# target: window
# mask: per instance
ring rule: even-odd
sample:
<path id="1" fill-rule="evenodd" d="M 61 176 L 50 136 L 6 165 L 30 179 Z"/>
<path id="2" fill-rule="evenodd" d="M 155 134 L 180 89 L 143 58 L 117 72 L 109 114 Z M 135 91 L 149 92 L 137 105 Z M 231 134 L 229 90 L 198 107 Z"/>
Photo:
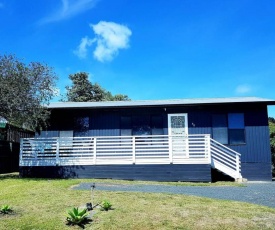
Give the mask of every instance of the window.
<path id="1" fill-rule="evenodd" d="M 245 139 L 244 122 L 244 114 L 240 113 L 231 113 L 229 114 L 228 115 L 228 124 L 229 140 L 229 144 L 243 144 L 245 143 Z"/>
<path id="2" fill-rule="evenodd" d="M 162 135 L 164 134 L 163 129 L 163 117 L 159 115 L 155 115 L 151 117 L 151 121 L 152 135 Z"/>
<path id="3" fill-rule="evenodd" d="M 214 139 L 222 144 L 228 144 L 228 130 L 227 119 L 227 115 L 225 114 L 216 114 L 212 116 L 212 121 L 213 139 Z"/>
<path id="4" fill-rule="evenodd" d="M 74 136 L 76 137 L 89 136 L 89 118 L 88 116 L 84 116 L 82 117 L 78 117 L 74 119 Z"/>
<path id="5" fill-rule="evenodd" d="M 223 144 L 232 144 L 230 145 L 239 144 L 244 144 L 245 142 L 245 133 L 244 118 L 244 114 L 242 113 L 230 113 L 228 114 L 214 114 L 212 117 L 212 125 L 213 139 Z"/>
<path id="6" fill-rule="evenodd" d="M 132 119 L 132 134 L 137 136 L 142 135 L 151 135 L 150 118 L 150 116 L 142 115 L 144 116 L 133 116 Z"/>
<path id="7" fill-rule="evenodd" d="M 132 134 L 132 124 L 131 117 L 129 116 L 122 116 L 121 119 L 121 136 L 131 136 Z"/>
<path id="8" fill-rule="evenodd" d="M 68 138 L 66 137 L 70 138 L 73 137 L 73 131 L 71 130 L 67 131 L 59 131 L 59 137 L 64 138 Z"/>
<path id="9" fill-rule="evenodd" d="M 66 131 L 59 131 L 59 136 L 61 139 L 59 142 L 60 145 L 63 146 L 72 147 L 73 143 L 72 144 L 73 136 L 74 131 L 72 130 L 68 130 Z"/>
<path id="10" fill-rule="evenodd" d="M 163 130 L 163 119 L 162 115 L 135 115 L 131 116 L 121 116 L 120 120 L 120 124 L 121 136 L 128 136 L 135 135 L 133 136 L 148 135 L 163 135 L 164 131 Z"/>

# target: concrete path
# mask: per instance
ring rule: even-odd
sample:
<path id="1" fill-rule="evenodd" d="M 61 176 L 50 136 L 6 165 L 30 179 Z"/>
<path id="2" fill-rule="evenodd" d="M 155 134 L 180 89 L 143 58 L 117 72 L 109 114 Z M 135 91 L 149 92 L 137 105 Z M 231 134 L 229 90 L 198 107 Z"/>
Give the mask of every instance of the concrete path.
<path id="1" fill-rule="evenodd" d="M 245 187 L 223 186 L 181 186 L 159 185 L 143 185 L 139 184 L 133 185 L 106 183 L 95 183 L 96 187 L 95 190 L 114 191 L 137 192 L 159 193 L 182 194 L 219 199 L 239 201 L 262 205 L 271 207 L 275 209 L 275 182 L 271 182 L 255 183 L 250 182 L 245 184 Z M 78 190 L 90 190 L 93 183 L 82 183 L 72 189 Z"/>

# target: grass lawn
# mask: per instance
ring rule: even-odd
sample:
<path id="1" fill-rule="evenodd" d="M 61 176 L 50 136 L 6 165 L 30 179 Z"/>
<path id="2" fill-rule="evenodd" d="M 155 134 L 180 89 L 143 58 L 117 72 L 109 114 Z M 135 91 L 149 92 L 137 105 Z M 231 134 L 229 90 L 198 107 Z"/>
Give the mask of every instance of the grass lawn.
<path id="1" fill-rule="evenodd" d="M 106 212 L 97 210 L 92 222 L 84 227 L 86 229 L 197 229 L 275 229 L 275 209 L 246 203 L 220 200 L 183 195 L 162 194 L 133 192 L 115 192 L 99 191 L 95 189 L 95 201 L 100 201 L 104 199 L 110 200 L 113 205 L 114 210 Z M 9 176 L 0 176 L 0 206 L 7 204 L 11 205 L 15 212 L 11 215 L 0 215 L 0 229 L 65 229 L 81 229 L 77 226 L 69 226 L 65 225 L 66 211 L 73 206 L 81 206 L 90 201 L 90 191 L 84 191 L 72 190 L 71 187 L 81 182 L 107 182 L 107 180 L 90 180 L 78 179 L 58 180 L 36 179 L 19 179 L 17 175 Z M 114 183 L 144 183 L 140 182 L 111 181 Z M 184 182 L 179 184 L 184 187 Z M 229 182 L 224 185 L 231 185 Z M 208 184 L 208 186 L 213 186 L 213 184 Z"/>

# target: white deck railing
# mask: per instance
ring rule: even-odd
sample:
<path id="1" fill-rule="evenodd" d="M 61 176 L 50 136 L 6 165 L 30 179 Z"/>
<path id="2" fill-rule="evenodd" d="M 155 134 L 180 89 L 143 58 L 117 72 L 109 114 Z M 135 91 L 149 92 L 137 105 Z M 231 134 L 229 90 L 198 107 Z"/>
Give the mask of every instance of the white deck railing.
<path id="1" fill-rule="evenodd" d="M 174 136 L 168 135 L 132 136 L 119 136 L 81 137 L 29 138 L 21 139 L 20 150 L 20 166 L 49 166 L 88 165 L 103 165 L 126 164 L 210 164 L 218 169 L 235 178 L 239 178 L 240 174 L 240 165 L 239 154 L 219 143 L 211 139 L 209 134 L 203 135 Z"/>
<path id="2" fill-rule="evenodd" d="M 238 178 L 242 178 L 241 172 L 241 168 L 240 153 L 237 152 L 214 140 L 215 139 L 210 139 L 211 157 L 211 163 L 212 167 L 217 169 L 232 177 L 236 179 Z"/>
<path id="3" fill-rule="evenodd" d="M 71 138 L 67 137 L 59 138 L 29 138 L 21 139 L 20 166 L 38 166 L 42 165 L 46 166 L 53 165 L 91 165 L 114 164 L 168 164 L 172 163 L 176 164 L 187 163 L 209 163 L 209 139 L 208 135 L 169 136 L 167 135 L 151 135 L 149 136 L 111 136 L 105 137 L 75 137 Z"/>

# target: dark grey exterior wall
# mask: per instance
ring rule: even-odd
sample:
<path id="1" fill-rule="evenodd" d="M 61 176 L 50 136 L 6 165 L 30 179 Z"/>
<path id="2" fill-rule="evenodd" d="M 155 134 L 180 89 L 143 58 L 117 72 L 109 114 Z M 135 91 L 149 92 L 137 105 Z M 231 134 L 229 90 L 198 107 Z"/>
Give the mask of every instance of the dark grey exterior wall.
<path id="1" fill-rule="evenodd" d="M 114 111 L 111 113 L 104 111 L 100 113 L 94 112 L 90 112 L 90 126 L 89 135 L 92 136 L 120 136 L 120 117 L 118 113 Z"/>
<path id="2" fill-rule="evenodd" d="M 211 169 L 210 165 L 175 165 L 169 164 L 171 165 L 106 165 L 84 166 L 46 166 L 20 167 L 20 176 L 23 177 L 50 178 L 101 178 L 134 180 L 169 181 L 178 181 L 211 182 Z"/>
<path id="3" fill-rule="evenodd" d="M 189 127 L 189 134 L 211 134 L 212 132 L 212 131 L 211 127 Z"/>
<path id="4" fill-rule="evenodd" d="M 268 126 L 248 126 L 245 128 L 246 144 L 240 145 L 234 145 L 228 146 L 231 148 L 236 151 L 241 153 L 241 161 L 245 163 L 250 163 L 254 162 L 261 163 L 265 162 L 266 163 L 270 163 L 271 161 L 271 154 L 269 136 L 269 130 Z"/>
<path id="5" fill-rule="evenodd" d="M 242 173 L 243 178 L 247 178 L 250 181 L 272 181 L 272 171 L 271 164 L 269 163 L 242 163 L 241 173 Z"/>

